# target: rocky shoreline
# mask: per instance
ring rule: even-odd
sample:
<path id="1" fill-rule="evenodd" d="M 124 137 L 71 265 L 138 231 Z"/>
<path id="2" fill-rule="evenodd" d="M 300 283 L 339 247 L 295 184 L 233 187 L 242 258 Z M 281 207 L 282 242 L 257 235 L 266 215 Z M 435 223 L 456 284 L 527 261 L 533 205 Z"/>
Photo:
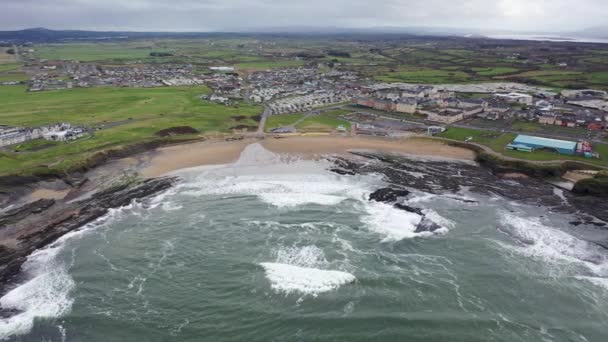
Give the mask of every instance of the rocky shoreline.
<path id="1" fill-rule="evenodd" d="M 475 163 L 419 159 L 397 155 L 363 152 L 352 152 L 357 158 L 334 158 L 330 171 L 344 175 L 367 174 L 381 174 L 390 187 L 374 193 L 372 199 L 394 204 L 399 209 L 423 215 L 420 209 L 407 205 L 407 191 L 418 190 L 433 194 L 448 196 L 454 195 L 452 199 L 474 204 L 476 201 L 455 195 L 463 190 L 487 196 L 497 196 L 529 205 L 546 207 L 551 212 L 571 215 L 573 218 L 570 224 L 573 228 L 584 227 L 594 230 L 589 241 L 608 249 L 608 202 L 598 197 L 574 194 L 566 191 L 557 190 L 554 186 L 540 179 L 525 176 L 515 177 L 510 174 L 502 174 L 493 169 L 480 166 Z M 421 230 L 432 231 L 434 227 L 420 227 Z M 399 203 L 396 199 L 405 199 Z"/>
<path id="2" fill-rule="evenodd" d="M 555 187 L 537 178 L 523 177 L 513 178 L 509 175 L 499 174 L 493 169 L 484 167 L 470 161 L 438 160 L 384 153 L 362 152 L 352 152 L 352 156 L 331 158 L 333 165 L 329 171 L 344 175 L 369 174 L 382 174 L 389 186 L 378 190 L 371 194 L 369 200 L 387 203 L 395 207 L 421 216 L 421 220 L 416 232 L 434 232 L 442 227 L 425 217 L 424 210 L 408 204 L 407 199 L 411 191 L 417 190 L 445 196 L 453 195 L 454 199 L 472 204 L 477 202 L 456 194 L 464 190 L 488 196 L 494 195 L 531 205 L 547 207 L 551 211 L 572 215 L 571 227 L 593 227 L 600 232 L 592 242 L 608 249 L 608 203 L 592 196 L 582 196 L 569 193 L 556 193 Z M 31 253 L 52 243 L 68 232 L 74 231 L 107 214 L 111 209 L 125 206 L 136 200 L 141 200 L 171 188 L 179 179 L 175 177 L 164 177 L 141 180 L 122 181 L 120 185 L 111 185 L 105 190 L 92 192 L 91 196 L 86 196 L 85 189 L 94 189 L 101 184 L 78 176 L 72 185 L 74 189 L 79 189 L 77 197 L 73 195 L 63 200 L 41 199 L 0 213 L 0 296 L 22 281 L 21 267 Z M 0 309 L 0 317 L 7 317 L 17 313 Z"/>
<path id="3" fill-rule="evenodd" d="M 125 206 L 136 200 L 141 200 L 166 190 L 173 186 L 179 179 L 174 177 L 163 177 L 131 182 L 126 182 L 95 193 L 82 199 L 68 202 L 43 199 L 0 213 L 0 294 L 4 294 L 15 284 L 21 282 L 20 275 L 21 267 L 31 253 L 52 243 L 67 233 L 76 230 L 97 219 L 107 214 L 111 209 Z M 6 312 L 2 315 L 11 314 Z"/>

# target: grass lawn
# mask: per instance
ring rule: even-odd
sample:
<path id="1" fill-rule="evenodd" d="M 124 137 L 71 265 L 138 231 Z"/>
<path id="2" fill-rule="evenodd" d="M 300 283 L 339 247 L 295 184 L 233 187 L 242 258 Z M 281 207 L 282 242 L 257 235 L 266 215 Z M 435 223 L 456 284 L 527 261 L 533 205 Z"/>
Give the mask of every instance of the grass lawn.
<path id="1" fill-rule="evenodd" d="M 308 131 L 323 132 L 334 131 L 338 126 L 342 125 L 348 130 L 350 130 L 351 126 L 350 122 L 321 114 L 309 117 L 305 119 L 296 126 L 297 129 L 303 131 Z"/>
<path id="2" fill-rule="evenodd" d="M 202 132 L 229 132 L 232 127 L 239 125 L 258 125 L 253 119 L 237 120 L 232 116 L 242 116 L 251 117 L 261 113 L 261 107 L 256 106 L 242 105 L 238 108 L 230 107 L 200 100 L 198 96 L 209 91 L 206 87 L 139 89 L 141 88 L 96 88 L 28 93 L 23 86 L 5 86 L 0 88 L 0 124 L 30 127 L 59 122 L 66 122 L 89 127 L 106 126 L 102 130 L 96 131 L 93 137 L 70 143 L 64 143 L 37 152 L 7 153 L 0 155 L 0 175 L 13 174 L 29 174 L 42 165 L 47 165 L 56 170 L 67 169 L 81 162 L 94 152 L 112 147 L 159 139 L 153 134 L 162 129 L 177 126 L 190 126 Z"/>
<path id="3" fill-rule="evenodd" d="M 267 120 L 265 129 L 268 131 L 279 127 L 288 126 L 292 125 L 299 120 L 305 115 L 303 114 L 284 114 L 280 115 L 276 115 L 270 116 Z"/>
<path id="4" fill-rule="evenodd" d="M 447 131 L 438 135 L 444 138 L 461 141 L 464 141 L 470 137 L 474 138 L 470 142 L 482 144 L 487 146 L 498 152 L 502 152 L 505 150 L 505 146 L 514 140 L 516 136 L 515 134 L 507 133 L 503 133 L 488 131 L 473 129 L 453 127 L 448 127 Z"/>
<path id="5" fill-rule="evenodd" d="M 493 150 L 506 156 L 516 158 L 533 161 L 571 160 L 581 161 L 606 167 L 608 166 L 608 144 L 595 144 L 593 147 L 595 152 L 600 153 L 600 159 L 591 159 L 580 156 L 570 156 L 544 151 L 535 151 L 530 153 L 526 152 L 508 150 L 504 147 L 515 139 L 516 134 L 495 132 L 472 129 L 453 127 L 449 127 L 447 131 L 438 135 L 440 137 L 461 141 L 465 141 L 468 137 L 473 137 L 472 142 L 484 145 L 489 147 Z"/>
<path id="6" fill-rule="evenodd" d="M 337 110 L 326 111 L 328 112 L 323 112 L 322 115 L 335 118 L 340 117 L 338 116 L 349 114 L 353 112 L 353 110 L 343 109 L 335 109 Z"/>

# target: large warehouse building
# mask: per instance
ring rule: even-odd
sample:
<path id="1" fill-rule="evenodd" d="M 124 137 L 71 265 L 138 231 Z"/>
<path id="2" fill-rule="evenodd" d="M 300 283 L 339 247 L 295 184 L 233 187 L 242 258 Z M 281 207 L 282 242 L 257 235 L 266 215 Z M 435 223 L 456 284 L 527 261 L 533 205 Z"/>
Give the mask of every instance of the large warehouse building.
<path id="1" fill-rule="evenodd" d="M 513 150 L 530 152 L 539 149 L 546 149 L 553 150 L 561 154 L 570 155 L 574 155 L 576 152 L 577 144 L 576 142 L 561 140 L 546 138 L 523 135 L 519 135 L 511 144 L 507 145 L 507 148 Z"/>

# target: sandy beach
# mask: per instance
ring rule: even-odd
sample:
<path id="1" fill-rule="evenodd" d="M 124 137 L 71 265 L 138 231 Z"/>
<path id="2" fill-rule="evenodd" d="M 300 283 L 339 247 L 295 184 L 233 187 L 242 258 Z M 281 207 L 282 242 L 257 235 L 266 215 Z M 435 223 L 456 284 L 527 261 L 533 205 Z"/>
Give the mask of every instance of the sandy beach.
<path id="1" fill-rule="evenodd" d="M 276 153 L 296 155 L 305 158 L 316 158 L 326 155 L 348 155 L 349 151 L 360 150 L 377 151 L 463 160 L 473 160 L 475 156 L 471 150 L 449 146 L 441 142 L 414 138 L 394 139 L 371 137 L 310 136 L 290 136 L 278 138 L 267 138 L 263 140 L 247 139 L 238 141 L 202 142 L 161 148 L 144 156 L 144 165 L 139 172 L 146 177 L 157 177 L 181 169 L 204 165 L 215 165 L 231 163 L 237 160 L 244 148 L 250 144 L 258 142 L 265 148 Z"/>

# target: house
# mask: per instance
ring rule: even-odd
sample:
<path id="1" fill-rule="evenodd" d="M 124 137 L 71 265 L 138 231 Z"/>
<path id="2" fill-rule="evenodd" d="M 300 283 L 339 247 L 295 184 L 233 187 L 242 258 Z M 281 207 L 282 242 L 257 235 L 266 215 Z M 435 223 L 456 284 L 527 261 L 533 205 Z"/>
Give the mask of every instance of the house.
<path id="1" fill-rule="evenodd" d="M 427 114 L 427 119 L 430 121 L 438 122 L 446 124 L 451 124 L 460 121 L 464 120 L 464 116 L 463 111 L 446 109 L 444 110 L 424 112 L 424 114 Z"/>
<path id="2" fill-rule="evenodd" d="M 416 112 L 418 104 L 416 99 L 408 98 L 404 99 L 402 99 L 398 101 L 397 100 L 395 111 L 403 113 L 413 114 Z"/>
<path id="3" fill-rule="evenodd" d="M 555 125 L 556 123 L 556 116 L 551 114 L 547 114 L 539 117 L 538 121 L 540 124 L 551 125 Z"/>
<path id="4" fill-rule="evenodd" d="M 351 102 L 352 104 L 365 107 L 373 108 L 374 106 L 374 101 L 372 98 L 360 97 L 356 97 L 351 100 Z"/>
<path id="5" fill-rule="evenodd" d="M 604 125 L 603 122 L 599 121 L 596 121 L 592 122 L 587 125 L 587 129 L 593 131 L 600 131 L 604 129 Z"/>
<path id="6" fill-rule="evenodd" d="M 385 111 L 395 111 L 396 109 L 396 103 L 386 100 L 374 100 L 373 107 L 375 109 Z"/>

